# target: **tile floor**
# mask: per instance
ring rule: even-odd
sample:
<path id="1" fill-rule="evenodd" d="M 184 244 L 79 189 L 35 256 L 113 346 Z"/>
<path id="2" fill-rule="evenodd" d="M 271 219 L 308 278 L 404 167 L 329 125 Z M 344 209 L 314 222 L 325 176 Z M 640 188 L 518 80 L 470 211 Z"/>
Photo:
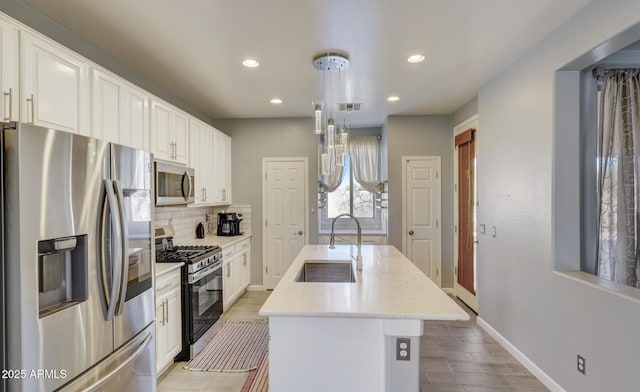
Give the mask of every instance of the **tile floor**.
<path id="1" fill-rule="evenodd" d="M 475 314 L 469 312 L 472 320 L 465 322 L 441 322 L 435 321 L 425 322 L 425 334 L 421 340 L 421 370 L 420 379 L 422 392 L 528 392 L 549 391 L 535 377 L 475 323 Z M 183 369 L 185 362 L 176 363 L 159 378 L 158 392 L 204 391 L 209 392 L 240 392 L 249 373 L 191 372 Z M 270 292 L 247 292 L 223 315 L 222 320 L 264 320 L 256 314 Z"/>

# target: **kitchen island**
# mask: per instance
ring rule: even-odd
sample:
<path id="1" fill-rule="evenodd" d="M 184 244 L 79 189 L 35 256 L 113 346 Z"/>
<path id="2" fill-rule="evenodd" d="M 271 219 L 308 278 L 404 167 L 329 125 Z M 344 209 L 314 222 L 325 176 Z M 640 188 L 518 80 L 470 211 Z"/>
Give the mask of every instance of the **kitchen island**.
<path id="1" fill-rule="evenodd" d="M 305 245 L 258 313 L 269 318 L 269 384 L 272 391 L 418 391 L 420 349 L 419 338 L 423 332 L 423 320 L 469 320 L 468 314 L 461 308 L 399 251 L 393 246 L 362 246 L 363 270 L 358 272 L 352 257 L 356 252 L 356 246 L 340 245 L 331 250 L 327 245 Z M 350 262 L 356 282 L 303 282 L 305 274 L 301 273 L 306 261 L 310 265 L 321 262 L 333 263 Z"/>

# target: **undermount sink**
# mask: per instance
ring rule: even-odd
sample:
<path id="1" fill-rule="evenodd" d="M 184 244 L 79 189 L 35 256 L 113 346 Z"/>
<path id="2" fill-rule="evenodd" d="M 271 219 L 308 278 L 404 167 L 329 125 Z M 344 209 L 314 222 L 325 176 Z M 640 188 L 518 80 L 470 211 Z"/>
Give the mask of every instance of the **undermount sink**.
<path id="1" fill-rule="evenodd" d="M 305 260 L 300 270 L 295 279 L 295 282 L 331 282 L 354 283 L 356 282 L 351 261 L 349 260 Z"/>

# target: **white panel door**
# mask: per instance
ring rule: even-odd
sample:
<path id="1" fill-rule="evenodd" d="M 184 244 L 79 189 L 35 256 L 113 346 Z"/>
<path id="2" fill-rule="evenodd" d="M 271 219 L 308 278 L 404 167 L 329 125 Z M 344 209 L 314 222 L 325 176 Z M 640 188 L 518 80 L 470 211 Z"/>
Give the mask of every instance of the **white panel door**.
<path id="1" fill-rule="evenodd" d="M 119 80 L 97 69 L 92 69 L 92 86 L 91 84 L 93 106 L 91 136 L 99 139 L 122 144 L 119 139 L 120 131 L 120 125 L 119 121 L 121 116 L 120 109 L 121 84 Z"/>
<path id="2" fill-rule="evenodd" d="M 306 158 L 291 158 L 291 160 L 264 158 L 263 163 L 263 189 L 264 241 L 263 247 L 264 257 L 263 286 L 267 289 L 273 289 L 277 284 L 305 243 L 307 238 L 307 222 L 305 213 L 307 201 L 307 167 Z"/>
<path id="3" fill-rule="evenodd" d="M 19 49 L 18 28 L 10 22 L 0 17 L 0 94 L 1 92 L 0 118 L 4 121 L 19 121 L 19 113 L 18 109 L 19 105 Z"/>
<path id="4" fill-rule="evenodd" d="M 405 159 L 405 201 L 405 216 L 404 247 L 406 256 L 429 277 L 436 283 L 440 284 L 440 181 L 439 175 L 440 167 L 440 157 L 416 157 Z"/>
<path id="5" fill-rule="evenodd" d="M 162 103 L 152 99 L 151 102 L 151 119 L 150 123 L 151 129 L 152 150 L 155 159 L 173 160 L 173 142 L 171 128 L 171 109 Z"/>
<path id="6" fill-rule="evenodd" d="M 147 151 L 150 151 L 149 132 L 149 107 L 148 105 L 149 95 L 143 90 L 126 84 L 122 91 L 121 121 L 119 141 L 122 144 Z"/>
<path id="7" fill-rule="evenodd" d="M 22 67 L 22 108 L 21 121 L 33 124 L 78 133 L 86 133 L 88 127 L 85 122 L 89 116 L 88 82 L 87 73 L 88 64 L 71 52 L 55 44 L 25 32 L 21 32 L 21 51 L 23 56 Z"/>

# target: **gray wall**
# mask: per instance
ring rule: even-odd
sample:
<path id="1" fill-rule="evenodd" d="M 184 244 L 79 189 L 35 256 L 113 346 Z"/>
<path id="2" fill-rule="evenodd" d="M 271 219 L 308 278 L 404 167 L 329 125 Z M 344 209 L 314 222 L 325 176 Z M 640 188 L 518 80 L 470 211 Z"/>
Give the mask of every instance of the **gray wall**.
<path id="1" fill-rule="evenodd" d="M 470 100 L 452 114 L 452 123 L 454 127 L 473 116 L 478 114 L 478 97 L 476 96 Z"/>
<path id="2" fill-rule="evenodd" d="M 51 19 L 19 0 L 1 0 L 0 5 L 0 11 L 72 50 L 153 94 L 171 103 L 207 123 L 211 123 L 211 118 L 185 102 L 166 89 L 159 86 L 142 73 L 130 67 L 111 55 L 87 41 Z"/>
<path id="3" fill-rule="evenodd" d="M 578 154 L 554 154 L 554 134 L 572 130 L 554 124 L 555 97 L 567 95 L 565 91 L 554 91 L 555 72 L 586 52 L 595 60 L 613 48 L 604 45 L 599 52 L 592 50 L 618 33 L 640 22 L 640 1 L 609 0 L 592 2 L 480 89 L 478 101 L 482 132 L 478 132 L 478 170 L 479 222 L 497 227 L 497 238 L 481 234 L 478 249 L 478 292 L 480 319 L 485 321 L 563 389 L 569 391 L 637 391 L 639 387 L 638 369 L 640 302 L 588 283 L 578 274 L 572 279 L 553 271 L 556 260 L 552 245 L 565 246 L 553 242 L 555 216 L 565 213 L 555 202 L 570 198 L 577 185 L 575 181 L 567 183 L 553 181 L 558 169 L 567 166 L 577 167 Z M 586 376 L 576 370 L 576 354 L 586 357 Z M 575 264 L 580 266 L 579 249 L 575 249 Z M 579 227 L 573 224 L 574 235 L 579 237 Z M 573 193 L 573 199 L 579 201 L 579 191 Z M 574 207 L 576 217 L 579 221 L 579 207 Z M 577 107 L 579 100 L 577 89 L 574 94 Z"/>
<path id="4" fill-rule="evenodd" d="M 453 287 L 453 157 L 452 118 L 446 114 L 438 116 L 389 116 L 383 127 L 383 143 L 386 142 L 387 148 L 389 192 L 389 224 L 388 243 L 402 250 L 402 156 L 441 156 L 441 166 L 442 246 L 442 287 Z"/>
<path id="5" fill-rule="evenodd" d="M 252 208 L 252 231 L 253 235 L 251 257 L 251 284 L 262 284 L 262 235 L 263 231 L 262 206 L 262 157 L 308 157 L 309 183 L 309 243 L 318 243 L 317 200 L 317 136 L 311 132 L 312 127 L 311 118 L 304 118 L 237 119 L 215 120 L 214 126 L 229 133 L 232 137 L 232 183 L 234 204 L 250 204 Z"/>

